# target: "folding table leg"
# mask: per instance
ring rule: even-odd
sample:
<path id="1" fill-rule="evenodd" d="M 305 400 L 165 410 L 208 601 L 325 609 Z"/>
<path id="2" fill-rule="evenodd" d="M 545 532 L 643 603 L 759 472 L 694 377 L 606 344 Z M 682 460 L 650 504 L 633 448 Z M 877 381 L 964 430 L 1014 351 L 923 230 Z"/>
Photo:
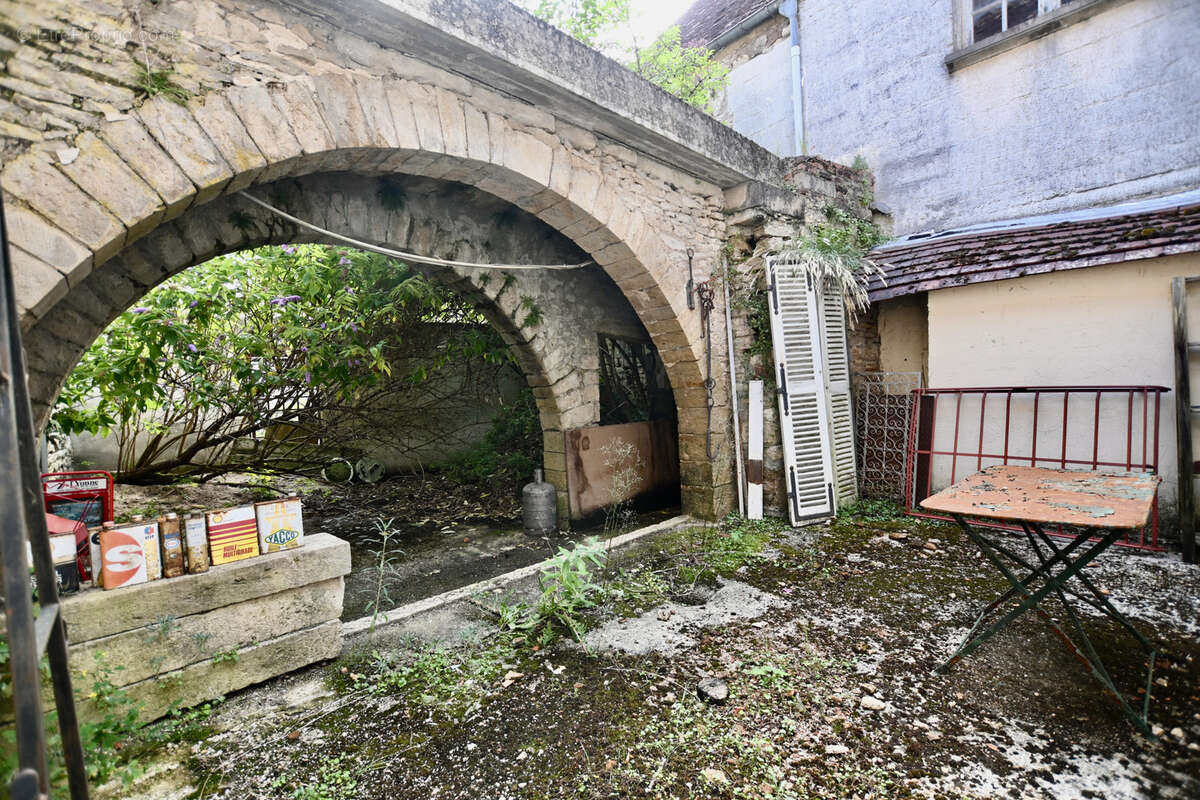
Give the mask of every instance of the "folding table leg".
<path id="1" fill-rule="evenodd" d="M 1007 548 L 990 541 L 974 530 L 963 517 L 956 515 L 955 521 L 1010 583 L 1010 588 L 983 610 L 955 653 L 934 671 L 944 672 L 1028 610 L 1034 609 L 1047 621 L 1071 652 L 1085 664 L 1093 675 L 1113 697 L 1126 715 L 1139 731 L 1152 737 L 1147 721 L 1156 651 L 1149 644 L 1082 573 L 1082 569 L 1116 541 L 1123 531 L 1115 529 L 1107 533 L 1074 560 L 1069 557 L 1090 538 L 1083 533 L 1060 550 L 1035 523 L 1022 523 L 1031 547 L 1041 565 L 1035 566 Z M 1069 594 L 1094 606 L 1123 625 L 1139 642 L 1149 654 L 1146 691 L 1141 714 L 1136 713 L 1115 686 L 1068 599 Z M 1060 625 L 1038 607 L 1051 591 L 1057 594 L 1085 651 L 1081 652 L 1072 639 Z M 1019 594 L 1026 596 L 1019 605 L 981 633 L 975 633 L 989 613 Z M 1097 602 L 1070 587 L 1067 582 L 1077 577 L 1096 598 Z M 1021 579 L 1001 560 L 1002 555 L 1030 572 Z M 1035 534 L 1048 544 L 1049 554 L 1038 545 Z M 1040 578 L 1045 583 L 1035 591 L 1031 587 Z M 1056 574 L 1053 568 L 1062 564 L 1065 568 Z"/>
<path id="2" fill-rule="evenodd" d="M 1086 597 L 1079 592 L 1068 589 L 1072 595 L 1088 603 L 1124 627 L 1143 647 L 1148 652 L 1154 649 L 1142 635 L 1110 602 L 1085 574 L 1081 572 L 1076 577 L 1092 594 L 1095 599 Z M 1029 527 L 1051 550 L 1057 553 L 1058 548 L 1052 539 L 1038 525 L 1030 523 Z M 1038 550 L 1036 542 L 1030 536 L 1031 546 Z"/>
<path id="3" fill-rule="evenodd" d="M 1087 653 L 1081 653 L 1072 640 L 1058 626 L 1054 626 L 1075 655 L 1102 684 L 1135 726 L 1145 735 L 1154 738 L 1148 724 L 1148 712 L 1151 695 L 1155 657 L 1157 652 L 1133 626 L 1104 598 L 1090 581 L 1082 573 L 1077 575 L 1107 608 L 1102 608 L 1106 614 L 1125 627 L 1142 646 L 1148 657 L 1146 675 L 1146 684 L 1141 713 L 1135 712 L 1122 693 L 1118 690 L 1086 633 L 1080 620 L 1068 601 L 1061 586 L 1055 588 L 1077 634 Z M 1031 545 L 1041 558 L 1041 550 L 1033 536 L 1034 530 L 1044 539 L 1051 550 L 1058 550 L 1039 527 L 1033 525 L 1033 530 L 1025 529 Z"/>
<path id="4" fill-rule="evenodd" d="M 1072 562 L 1067 562 L 1065 557 L 1084 542 L 1086 537 L 1079 537 L 1043 565 L 1046 569 L 1059 562 L 1067 563 L 1066 568 L 1056 576 L 1047 573 L 1047 583 L 1033 593 L 1001 560 L 988 541 L 974 531 L 961 516 L 955 515 L 956 521 L 1004 576 L 1015 590 L 1026 595 L 1025 599 L 1015 608 L 985 630 L 962 644 L 955 654 L 937 668 L 937 672 L 944 672 L 961 658 L 967 655 L 1028 610 L 1036 607 L 1056 586 L 1065 582 L 1078 573 L 1084 566 L 1115 541 L 1122 532 L 1119 528 L 1112 531 Z"/>

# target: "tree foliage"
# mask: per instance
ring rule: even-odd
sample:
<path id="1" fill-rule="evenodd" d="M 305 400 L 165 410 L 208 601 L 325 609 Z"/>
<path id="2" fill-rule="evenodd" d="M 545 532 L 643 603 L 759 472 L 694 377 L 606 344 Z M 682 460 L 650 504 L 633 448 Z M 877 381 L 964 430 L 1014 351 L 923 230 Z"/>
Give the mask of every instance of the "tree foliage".
<path id="1" fill-rule="evenodd" d="M 729 69 L 715 59 L 713 52 L 703 47 L 687 47 L 682 44 L 678 26 L 673 26 L 647 47 L 640 46 L 638 32 L 631 30 L 630 0 L 538 0 L 533 13 L 586 44 L 615 57 L 628 68 L 668 92 L 711 114 L 715 98 L 727 84 Z"/>
<path id="2" fill-rule="evenodd" d="M 420 359 L 412 359 L 402 344 L 417 327 L 431 322 L 478 323 L 476 311 L 401 264 L 379 255 L 316 245 L 267 247 L 221 257 L 182 273 L 147 294 L 139 306 L 124 313 L 101 334 L 69 377 L 56 406 L 54 419 L 67 433 L 117 434 L 119 449 L 118 470 L 125 480 L 151 479 L 185 466 L 212 475 L 252 459 L 257 467 L 305 464 L 331 432 L 345 429 L 376 396 L 402 384 L 416 386 L 449 363 L 477 357 L 496 364 L 510 358 L 497 337 L 476 324 L 458 325 L 454 336 L 440 341 Z M 248 441 L 254 446 L 252 456 L 243 452 Z"/>
<path id="3" fill-rule="evenodd" d="M 532 13 L 591 47 L 597 47 L 602 44 L 601 37 L 629 20 L 630 0 L 539 0 Z"/>
<path id="4" fill-rule="evenodd" d="M 688 103 L 708 113 L 712 112 L 715 99 L 724 88 L 728 80 L 729 68 L 713 58 L 713 52 L 703 47 L 686 47 L 681 42 L 679 26 L 672 26 L 648 47 L 643 50 L 635 48 L 634 61 L 631 66 L 639 75 Z"/>

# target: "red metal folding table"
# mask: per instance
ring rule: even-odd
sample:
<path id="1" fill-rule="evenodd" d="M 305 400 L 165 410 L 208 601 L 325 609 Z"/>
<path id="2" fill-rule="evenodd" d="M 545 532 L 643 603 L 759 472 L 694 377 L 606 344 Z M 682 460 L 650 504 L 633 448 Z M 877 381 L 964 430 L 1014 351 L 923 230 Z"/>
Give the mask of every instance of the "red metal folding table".
<path id="1" fill-rule="evenodd" d="M 1115 699 L 1132 723 L 1146 735 L 1151 735 L 1147 721 L 1156 651 L 1081 570 L 1128 531 L 1142 528 L 1149 522 L 1160 478 L 1146 473 L 1062 470 L 999 464 L 974 474 L 921 502 L 925 509 L 950 515 L 1011 584 L 1006 592 L 983 609 L 957 651 L 937 669 L 943 672 L 1028 610 L 1036 610 Z M 1144 698 L 1139 713 L 1115 686 L 1083 628 L 1067 596 L 1088 604 L 1118 623 L 1141 644 L 1148 657 Z M 1024 533 L 1035 559 L 1015 551 L 1000 531 L 971 524 L 970 519 L 1016 523 Z M 1083 650 L 1078 647 L 1065 630 L 1038 606 L 1052 591 L 1059 598 Z M 976 633 L 989 614 L 1020 595 L 1021 602 L 980 633 Z M 1042 528 L 1046 525 L 1063 525 L 1075 535 L 1066 543 L 1054 541 Z M 1024 577 L 1018 577 L 1009 564 L 1028 570 Z"/>

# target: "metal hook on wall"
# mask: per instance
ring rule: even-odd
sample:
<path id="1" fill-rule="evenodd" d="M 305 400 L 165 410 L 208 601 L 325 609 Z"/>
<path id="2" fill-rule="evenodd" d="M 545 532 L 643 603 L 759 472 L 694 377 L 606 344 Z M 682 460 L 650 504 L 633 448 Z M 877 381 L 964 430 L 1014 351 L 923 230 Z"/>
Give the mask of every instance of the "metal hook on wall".
<path id="1" fill-rule="evenodd" d="M 689 276 L 686 289 L 687 293 L 686 297 L 688 309 L 695 310 L 695 303 L 694 290 L 695 286 L 693 270 L 693 264 L 694 250 L 689 247 L 686 252 L 688 263 Z"/>

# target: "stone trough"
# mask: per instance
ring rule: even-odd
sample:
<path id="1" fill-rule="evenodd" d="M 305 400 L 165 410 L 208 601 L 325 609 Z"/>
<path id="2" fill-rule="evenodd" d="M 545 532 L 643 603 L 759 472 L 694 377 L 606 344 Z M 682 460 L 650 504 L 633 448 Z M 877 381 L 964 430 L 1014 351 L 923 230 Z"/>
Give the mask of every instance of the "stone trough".
<path id="1" fill-rule="evenodd" d="M 109 669 L 111 682 L 125 689 L 139 705 L 143 722 L 163 716 L 174 705 L 185 708 L 337 655 L 342 643 L 341 615 L 345 575 L 351 570 L 350 544 L 327 533 L 307 536 L 303 548 L 274 553 L 211 568 L 207 573 L 166 579 L 111 591 L 93 590 L 64 598 L 63 606 L 76 688 L 85 696 L 97 670 Z"/>

